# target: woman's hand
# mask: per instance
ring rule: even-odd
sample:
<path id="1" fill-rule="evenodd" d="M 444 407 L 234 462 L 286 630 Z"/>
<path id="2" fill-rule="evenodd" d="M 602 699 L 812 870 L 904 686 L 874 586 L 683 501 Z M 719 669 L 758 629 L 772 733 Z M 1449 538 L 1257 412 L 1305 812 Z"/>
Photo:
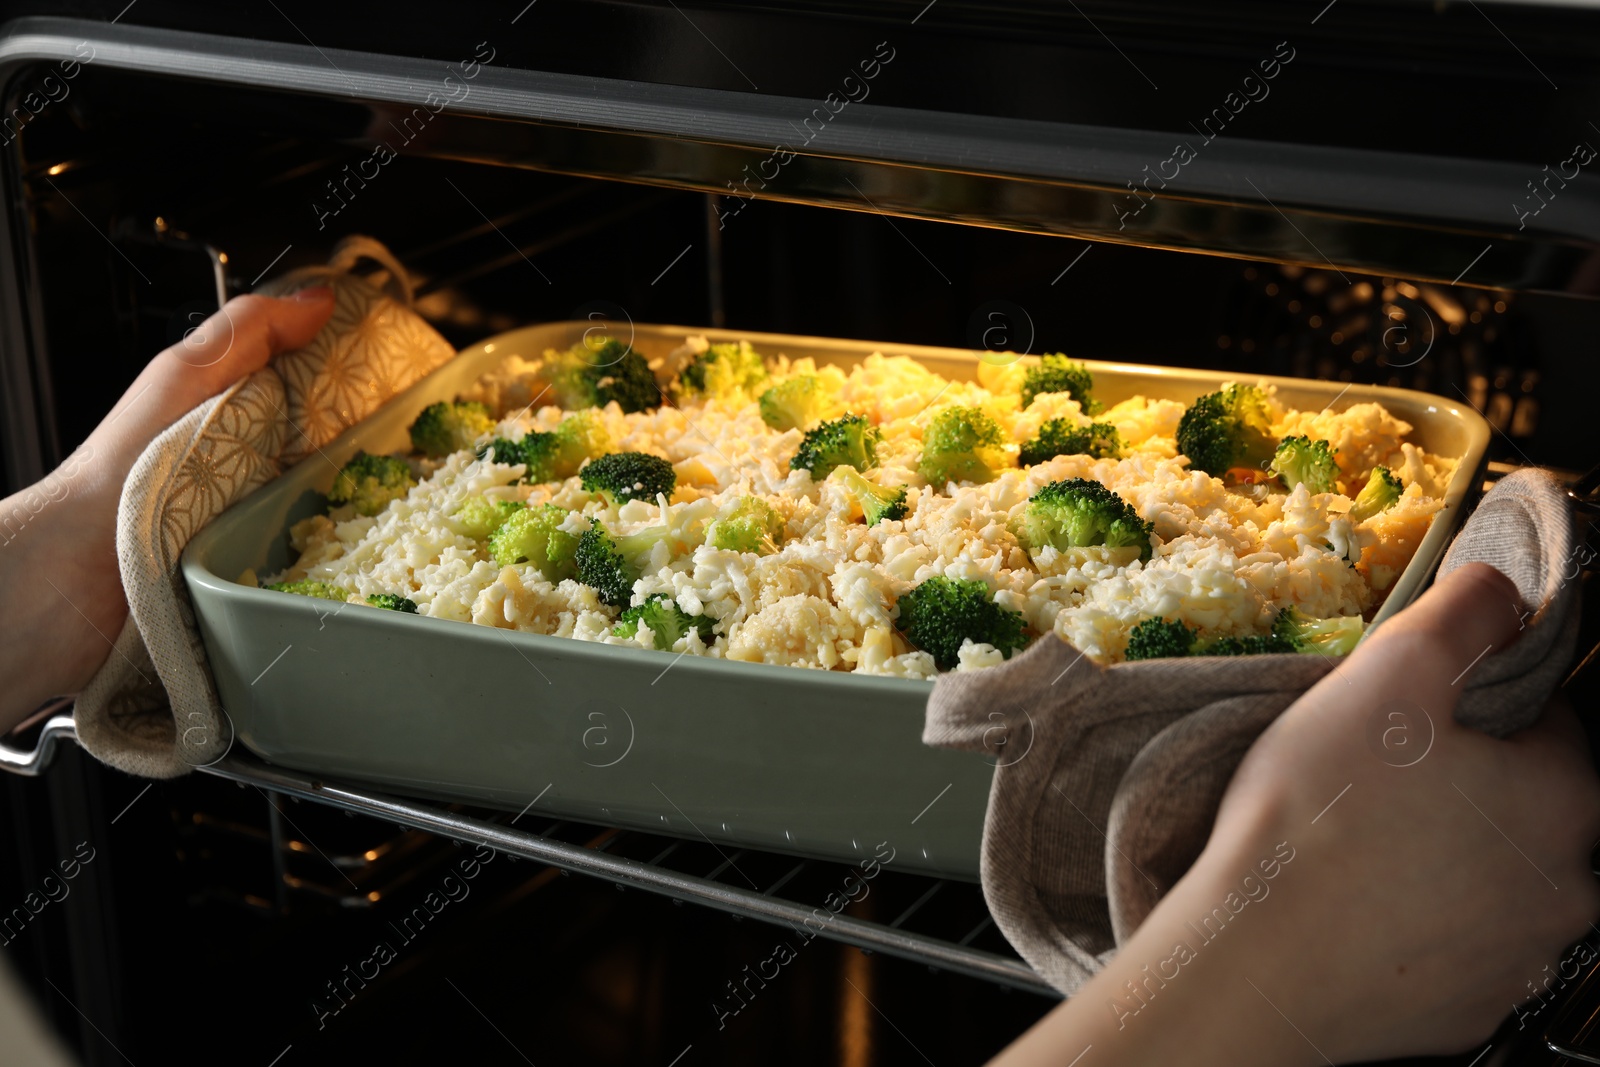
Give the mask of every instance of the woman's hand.
<path id="1" fill-rule="evenodd" d="M 1298 959 L 1280 958 L 1264 979 L 1300 1007 L 1279 1006 L 1337 1061 L 1460 1051 L 1484 1041 L 1514 1006 L 1529 999 L 1566 945 L 1591 932 L 1590 922 L 1600 917 L 1600 889 L 1589 859 L 1600 828 L 1600 789 L 1582 728 L 1564 702 L 1553 704 L 1534 727 L 1503 741 L 1455 724 L 1453 714 L 1472 664 L 1516 639 L 1523 605 L 1510 581 L 1488 565 L 1473 565 L 1452 573 L 1265 732 L 1235 776 L 1213 832 L 1219 848 L 1238 854 L 1260 832 L 1301 846 L 1283 909 L 1263 908 L 1258 918 L 1266 942 L 1291 936 Z M 1398 728 L 1415 736 L 1412 753 L 1382 743 L 1383 731 Z"/>
<path id="2" fill-rule="evenodd" d="M 1482 1043 L 1514 1006 L 1529 999 L 1565 946 L 1588 932 L 1600 911 L 1600 890 L 1588 861 L 1600 824 L 1600 788 L 1581 729 L 1568 708 L 1552 706 L 1534 728 L 1502 741 L 1457 725 L 1452 715 L 1473 664 L 1516 638 L 1522 608 L 1512 583 L 1490 567 L 1472 564 L 1448 575 L 1297 702 L 1258 739 L 1233 779 L 1203 855 L 1101 974 L 998 1059 L 1001 1064 L 1066 1064 L 1092 1044 L 1081 1065 L 1146 1062 L 1311 1064 L 1460 1051 Z"/>
<path id="3" fill-rule="evenodd" d="M 192 408 L 263 366 L 273 354 L 303 346 L 319 331 L 332 313 L 333 296 L 324 286 L 279 299 L 257 296 L 237 297 L 178 343 L 154 357 L 80 448 L 44 481 L 0 501 L 0 679 L 0 733 L 8 732 L 50 697 L 78 692 L 106 660 L 128 614 L 115 551 L 116 515 L 122 488 L 137 458 L 155 437 Z"/>

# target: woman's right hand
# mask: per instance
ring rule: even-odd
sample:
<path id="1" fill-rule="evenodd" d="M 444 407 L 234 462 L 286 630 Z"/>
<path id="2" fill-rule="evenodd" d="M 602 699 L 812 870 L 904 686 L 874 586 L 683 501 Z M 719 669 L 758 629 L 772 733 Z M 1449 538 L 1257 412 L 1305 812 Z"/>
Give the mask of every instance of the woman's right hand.
<path id="1" fill-rule="evenodd" d="M 1446 576 L 1301 698 L 1258 739 L 1235 774 L 1203 854 L 1098 976 L 997 1060 L 1005 1064 L 1127 1063 L 1319 1064 L 1467 1050 L 1481 1043 L 1556 970 L 1563 948 L 1590 931 L 1600 911 L 1600 886 L 1590 868 L 1590 850 L 1600 832 L 1600 787 L 1583 733 L 1569 708 L 1552 706 L 1535 727 L 1502 741 L 1454 723 L 1453 713 L 1474 665 L 1516 639 L 1522 608 L 1512 583 L 1490 567 L 1470 564 Z M 1407 730 L 1411 750 L 1383 744 L 1384 730 Z M 1221 908 L 1221 933 L 1203 938 L 1200 925 Z M 1289 855 L 1267 880 L 1260 865 Z M 1192 958 L 1173 964 L 1179 944 L 1190 946 Z"/>
<path id="2" fill-rule="evenodd" d="M 1544 990 L 1565 946 L 1592 933 L 1600 911 L 1600 885 L 1591 869 L 1591 851 L 1600 832 L 1600 787 L 1583 730 L 1569 707 L 1558 701 L 1529 729 L 1502 741 L 1455 723 L 1453 714 L 1475 663 L 1517 639 L 1523 607 L 1513 584 L 1493 568 L 1475 563 L 1453 572 L 1386 626 L 1264 733 L 1241 764 L 1220 811 L 1211 842 L 1224 854 L 1242 858 L 1271 840 L 1287 840 L 1298 852 L 1275 896 L 1261 908 L 1252 938 L 1284 947 L 1256 983 L 1335 1062 L 1463 1050 L 1485 1041 L 1511 1009 Z M 1405 745 L 1384 744 L 1384 733 L 1406 733 Z"/>

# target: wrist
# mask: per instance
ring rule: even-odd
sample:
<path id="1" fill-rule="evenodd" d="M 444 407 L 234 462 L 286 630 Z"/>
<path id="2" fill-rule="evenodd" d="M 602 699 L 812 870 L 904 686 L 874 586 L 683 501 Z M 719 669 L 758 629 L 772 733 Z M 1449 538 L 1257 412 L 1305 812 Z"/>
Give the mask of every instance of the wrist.
<path id="1" fill-rule="evenodd" d="M 1215 844 L 1152 913 L 1107 969 L 1102 1011 L 1138 1053 L 1127 1060 L 1179 1060 L 1196 1064 L 1323 1064 L 1315 1033 L 1323 1021 L 1308 983 L 1305 959 L 1292 951 L 1294 943 L 1272 913 L 1294 889 L 1298 851 L 1284 837 L 1263 834 Z"/>
<path id="2" fill-rule="evenodd" d="M 1267 804 L 1241 821 L 1255 826 L 1252 832 L 1215 836 L 1201 857 L 1097 976 L 997 1061 L 1007 1067 L 1067 1063 L 1091 1045 L 1093 1062 L 1103 1064 L 1179 1062 L 1193 1065 L 1294 1067 L 1324 1063 L 1326 1015 L 1318 1009 L 1305 960 L 1282 916 L 1295 884 L 1300 853 L 1282 836 L 1274 836 L 1278 808 Z"/>
<path id="3" fill-rule="evenodd" d="M 73 695 L 87 684 L 111 650 L 127 615 L 115 547 L 115 519 L 120 480 L 108 475 L 99 456 L 85 444 L 46 478 L 0 502 L 0 609 L 6 617 L 5 640 L 0 642 L 0 673 L 9 683 L 0 694 L 0 733 L 6 733 L 52 697 Z"/>

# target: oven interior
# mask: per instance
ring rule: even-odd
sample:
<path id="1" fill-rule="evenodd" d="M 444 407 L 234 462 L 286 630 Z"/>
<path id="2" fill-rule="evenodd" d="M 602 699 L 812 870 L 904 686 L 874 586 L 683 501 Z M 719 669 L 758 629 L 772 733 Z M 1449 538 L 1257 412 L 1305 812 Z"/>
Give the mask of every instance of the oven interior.
<path id="1" fill-rule="evenodd" d="M 430 151 L 426 138 L 361 180 L 367 107 L 326 97 L 230 87 L 85 66 L 68 99 L 31 122 L 8 160 L 25 255 L 13 268 L 38 312 L 34 398 L 8 397 L 7 420 L 33 426 L 44 463 L 57 463 L 80 442 L 150 357 L 231 297 L 288 268 L 322 261 L 337 238 L 361 232 L 383 240 L 416 277 L 419 311 L 457 345 L 531 321 L 592 317 L 1020 351 L 1408 386 L 1472 402 L 1496 427 L 1490 458 L 1501 470 L 1533 462 L 1579 473 L 1600 460 L 1589 407 L 1600 392 L 1600 302 L 1128 246 L 759 199 L 737 205 L 705 192 L 562 174 Z M 23 930 L 12 952 L 47 1012 L 88 1062 L 251 1062 L 523 1062 L 647 1063 L 744 1062 L 871 1064 L 979 1061 L 1050 1008 L 1048 998 L 820 939 L 772 982 L 748 984 L 748 972 L 786 931 L 501 856 L 376 980 L 350 979 L 471 846 L 200 775 L 151 785 L 106 770 L 73 749 L 48 780 L 6 782 L 17 848 L 0 862 L 0 893 L 19 899 L 77 834 L 105 843 L 54 917 Z M 890 875 L 860 909 L 883 924 L 899 918 L 1004 953 L 975 888 Z M 597 827 L 552 825 L 545 833 L 650 860 L 671 841 Z M 833 873 L 812 869 L 788 876 L 786 893 L 821 899 Z M 763 884 L 784 878 L 794 861 L 751 855 Z M 718 856 L 690 843 L 674 860 L 710 871 Z M 185 982 L 181 1015 L 159 973 L 209 976 Z"/>
<path id="2" fill-rule="evenodd" d="M 72 96 L 28 126 L 18 154 L 49 364 L 41 420 L 57 461 L 86 434 L 152 352 L 173 342 L 228 297 L 293 266 L 322 262 L 338 237 L 361 232 L 383 240 L 418 279 L 419 311 L 458 345 L 527 322 L 590 316 L 1025 352 L 1066 351 L 1078 357 L 1396 385 L 1470 399 L 1500 431 L 1490 457 L 1582 470 L 1596 459 L 1581 414 L 1600 373 L 1588 357 L 1600 306 L 1588 299 L 1472 288 L 1160 250 L 764 200 L 725 197 L 431 156 L 424 139 L 378 169 L 367 145 L 350 143 L 366 126 L 363 108 L 317 97 L 208 85 L 202 97 L 188 81 L 84 68 Z"/>

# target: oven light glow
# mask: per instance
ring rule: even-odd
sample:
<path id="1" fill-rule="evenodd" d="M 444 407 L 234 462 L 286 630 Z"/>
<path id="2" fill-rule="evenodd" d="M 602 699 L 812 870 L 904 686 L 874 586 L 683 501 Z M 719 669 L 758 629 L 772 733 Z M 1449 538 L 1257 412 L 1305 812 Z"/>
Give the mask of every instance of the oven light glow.
<path id="1" fill-rule="evenodd" d="M 64 172 L 67 168 L 67 164 L 63 163 L 59 163 L 48 168 L 47 174 L 51 176 L 56 176 Z"/>
<path id="2" fill-rule="evenodd" d="M 229 261 L 226 253 L 218 252 L 218 259 L 219 263 L 225 264 Z"/>

